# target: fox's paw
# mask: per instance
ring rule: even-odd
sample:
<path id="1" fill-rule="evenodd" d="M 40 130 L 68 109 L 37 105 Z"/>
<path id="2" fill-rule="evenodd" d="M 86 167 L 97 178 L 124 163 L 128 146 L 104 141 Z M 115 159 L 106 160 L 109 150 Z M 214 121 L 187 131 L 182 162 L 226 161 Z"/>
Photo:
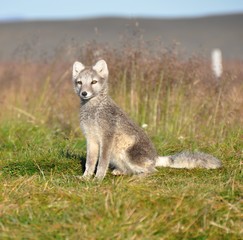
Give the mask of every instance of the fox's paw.
<path id="1" fill-rule="evenodd" d="M 76 178 L 83 181 L 87 181 L 91 179 L 93 175 L 94 174 L 88 174 L 87 172 L 85 173 L 81 176 L 75 176 Z"/>
<path id="2" fill-rule="evenodd" d="M 126 174 L 125 173 L 117 169 L 114 169 L 111 173 L 111 174 L 117 176 L 122 175 Z"/>
<path id="3" fill-rule="evenodd" d="M 91 177 L 88 177 L 83 175 L 81 176 L 75 176 L 75 178 L 82 181 L 86 181 L 90 180 Z"/>

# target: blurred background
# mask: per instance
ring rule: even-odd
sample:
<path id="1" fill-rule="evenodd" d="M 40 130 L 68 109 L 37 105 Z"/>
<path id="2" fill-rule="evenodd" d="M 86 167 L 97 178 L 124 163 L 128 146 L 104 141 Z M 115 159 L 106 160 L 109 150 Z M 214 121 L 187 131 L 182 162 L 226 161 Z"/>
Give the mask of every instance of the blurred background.
<path id="1" fill-rule="evenodd" d="M 123 43 L 124 38 L 128 38 L 132 35 L 137 35 L 145 41 L 159 41 L 166 47 L 173 45 L 179 45 L 185 57 L 197 53 L 210 57 L 210 52 L 215 48 L 221 49 L 224 57 L 228 59 L 243 59 L 243 1 L 239 0 L 212 0 L 198 1 L 190 0 L 182 1 L 178 0 L 164 1 L 153 0 L 147 1 L 136 1 L 122 0 L 114 1 L 110 0 L 104 1 L 91 0 L 87 1 L 71 0 L 67 1 L 63 0 L 57 2 L 45 0 L 40 1 L 36 0 L 30 1 L 24 0 L 20 1 L 16 0 L 10 1 L 2 1 L 0 11 L 0 60 L 8 60 L 16 58 L 17 55 L 31 51 L 35 58 L 39 58 L 44 56 L 50 57 L 60 46 L 64 46 L 70 51 L 74 44 L 80 45 L 92 40 L 113 46 L 118 47 Z"/>
<path id="2" fill-rule="evenodd" d="M 182 1 L 178 0 L 164 1 L 153 0 L 147 1 L 112 1 L 78 0 L 42 1 L 13 0 L 1 2 L 0 11 L 0 99 L 0 121 L 12 118 L 60 128 L 62 131 L 80 133 L 77 114 L 79 106 L 79 102 L 73 91 L 71 77 L 72 63 L 77 60 L 89 65 L 102 58 L 107 61 L 110 75 L 110 95 L 132 118 L 142 126 L 148 126 L 146 130 L 152 134 L 160 134 L 166 137 L 175 136 L 189 136 L 190 139 L 214 136 L 219 139 L 243 121 L 243 81 L 243 0 L 213 0 L 196 1 L 192 0 Z"/>

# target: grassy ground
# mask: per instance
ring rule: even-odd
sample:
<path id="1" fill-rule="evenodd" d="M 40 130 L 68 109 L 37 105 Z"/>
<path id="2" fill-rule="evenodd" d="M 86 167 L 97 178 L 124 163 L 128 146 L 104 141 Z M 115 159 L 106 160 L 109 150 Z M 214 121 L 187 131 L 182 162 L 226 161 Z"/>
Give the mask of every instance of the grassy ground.
<path id="1" fill-rule="evenodd" d="M 109 173 L 102 183 L 91 181 L 85 182 L 78 178 L 82 173 L 86 152 L 85 143 L 78 126 L 78 101 L 73 92 L 70 77 L 70 67 L 72 63 L 60 63 L 56 61 L 47 64 L 30 62 L 1 65 L 0 70 L 1 97 L 0 104 L 0 239 L 240 239 L 243 235 L 242 226 L 243 208 L 242 161 L 243 153 L 242 102 L 242 63 L 227 64 L 224 75 L 220 81 L 220 86 L 215 83 L 213 77 L 208 74 L 208 63 L 200 59 L 179 60 L 174 55 L 164 54 L 159 58 L 142 52 L 127 50 L 122 52 L 123 58 L 116 52 L 107 50 L 104 58 L 109 59 L 111 94 L 119 105 L 128 112 L 138 124 L 148 124 L 146 131 L 151 137 L 160 155 L 172 154 L 185 149 L 205 151 L 223 160 L 223 168 L 218 170 L 195 169 L 191 170 L 161 168 L 155 173 L 145 178 L 124 176 L 116 178 Z M 80 57 L 88 62 L 95 58 L 86 46 L 87 51 Z M 118 59 L 123 59 L 117 64 Z"/>
<path id="2" fill-rule="evenodd" d="M 241 163 L 243 146 L 236 133 L 226 138 L 222 143 L 202 148 L 206 151 L 223 158 L 224 167 L 219 170 L 191 170 L 161 169 L 156 173 L 145 178 L 133 177 L 115 177 L 109 174 L 102 183 L 91 182 L 85 182 L 77 178 L 82 172 L 81 162 L 85 159 L 85 140 L 42 126 L 36 126 L 21 122 L 3 124 L 0 129 L 1 149 L 0 153 L 1 183 L 0 225 L 1 231 L 0 235 L 1 239 L 239 239 L 242 234 L 242 174 Z M 191 147 L 190 141 L 182 144 L 174 139 L 164 140 L 162 145 L 160 137 L 154 137 L 154 141 L 161 154 L 178 151 L 183 147 Z M 193 143 L 194 147 L 201 149 L 200 144 Z"/>

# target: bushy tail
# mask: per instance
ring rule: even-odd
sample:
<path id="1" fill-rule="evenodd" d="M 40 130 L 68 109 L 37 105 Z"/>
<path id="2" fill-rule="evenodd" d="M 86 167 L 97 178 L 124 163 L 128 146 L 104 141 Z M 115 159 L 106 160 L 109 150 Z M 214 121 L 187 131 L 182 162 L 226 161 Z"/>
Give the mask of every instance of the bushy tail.
<path id="1" fill-rule="evenodd" d="M 157 159 L 156 163 L 156 167 L 162 167 L 181 168 L 185 168 L 189 169 L 194 168 L 199 168 L 214 169 L 222 167 L 222 164 L 220 160 L 210 155 L 205 153 L 199 152 L 192 153 L 187 151 L 185 151 L 175 155 L 162 157 L 162 156 Z"/>

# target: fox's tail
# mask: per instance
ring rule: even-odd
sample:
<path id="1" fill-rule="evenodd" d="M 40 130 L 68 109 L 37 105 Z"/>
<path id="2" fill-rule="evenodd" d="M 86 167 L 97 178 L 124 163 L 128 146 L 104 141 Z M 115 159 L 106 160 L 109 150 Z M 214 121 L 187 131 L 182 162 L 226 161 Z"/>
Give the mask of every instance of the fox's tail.
<path id="1" fill-rule="evenodd" d="M 162 157 L 162 156 L 157 159 L 156 163 L 156 167 L 162 167 L 181 168 L 185 168 L 189 169 L 194 168 L 199 168 L 214 169 L 222 167 L 222 164 L 220 160 L 210 155 L 205 153 L 199 152 L 192 153 L 187 151 L 185 151 L 175 155 Z"/>

